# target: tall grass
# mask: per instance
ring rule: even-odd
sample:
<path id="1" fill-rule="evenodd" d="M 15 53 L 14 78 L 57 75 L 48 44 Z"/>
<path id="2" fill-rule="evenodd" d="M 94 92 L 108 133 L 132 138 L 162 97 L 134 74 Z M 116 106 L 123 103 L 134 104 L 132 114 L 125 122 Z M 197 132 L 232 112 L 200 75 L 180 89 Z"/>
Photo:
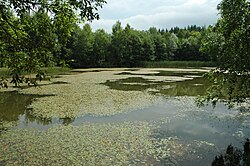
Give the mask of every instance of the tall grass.
<path id="1" fill-rule="evenodd" d="M 216 62 L 212 62 L 196 61 L 156 61 L 154 62 L 144 62 L 142 63 L 142 67 L 151 68 L 163 68 L 167 67 L 174 68 L 185 68 L 194 67 L 192 68 L 201 67 L 214 67 L 216 66 Z"/>

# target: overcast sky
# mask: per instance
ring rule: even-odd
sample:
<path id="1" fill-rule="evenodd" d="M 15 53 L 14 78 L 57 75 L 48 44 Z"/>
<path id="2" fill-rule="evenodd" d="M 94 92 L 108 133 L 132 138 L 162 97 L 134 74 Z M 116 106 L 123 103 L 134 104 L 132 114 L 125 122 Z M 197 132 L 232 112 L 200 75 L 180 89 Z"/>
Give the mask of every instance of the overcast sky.
<path id="1" fill-rule="evenodd" d="M 154 27 L 162 29 L 169 28 L 176 26 L 183 27 L 196 24 L 201 26 L 206 25 L 214 24 L 218 17 L 217 4 L 222 0 L 107 0 L 107 4 L 104 5 L 102 9 L 99 10 L 100 20 L 94 20 L 91 24 L 93 30 L 100 29 L 104 29 L 108 32 L 111 32 L 112 26 L 117 20 L 121 21 L 124 27 L 128 22 L 133 28 L 140 30 L 146 30 L 150 28 L 150 27 Z"/>

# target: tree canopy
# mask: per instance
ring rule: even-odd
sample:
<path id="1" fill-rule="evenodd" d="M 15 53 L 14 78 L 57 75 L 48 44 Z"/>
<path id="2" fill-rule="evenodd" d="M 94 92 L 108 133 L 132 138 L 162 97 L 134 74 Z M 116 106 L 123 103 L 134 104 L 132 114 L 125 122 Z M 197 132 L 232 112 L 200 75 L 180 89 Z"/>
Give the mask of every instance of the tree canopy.
<path id="1" fill-rule="evenodd" d="M 128 24 L 124 28 L 121 24 L 118 20 L 113 26 L 111 35 L 102 29 L 93 32 L 89 24 L 85 24 L 82 28 L 78 27 L 74 30 L 67 45 L 69 50 L 71 50 L 68 58 L 72 67 L 114 67 L 143 67 L 143 62 L 154 61 L 182 60 L 205 61 L 209 61 L 213 59 L 209 54 L 200 52 L 201 42 L 205 37 L 204 35 L 208 29 L 204 27 L 193 26 L 198 29 L 193 29 L 181 28 L 175 33 L 152 27 L 145 31 L 140 31 L 135 29 Z M 179 31 L 183 31 L 187 35 L 178 37 Z M 188 48 L 182 46 L 188 41 Z"/>
<path id="2" fill-rule="evenodd" d="M 23 81 L 21 76 L 24 72 L 28 73 L 35 72 L 39 72 L 41 66 L 48 66 L 51 62 L 64 63 L 69 54 L 66 45 L 71 34 L 78 20 L 86 21 L 87 20 L 99 19 L 99 15 L 96 11 L 106 2 L 103 0 L 67 0 L 63 1 L 57 0 L 53 0 L 49 1 L 45 0 L 27 0 L 23 1 L 15 0 L 2 0 L 0 4 L 0 51 L 1 65 L 5 65 L 11 70 L 12 82 L 16 85 Z M 28 83 L 30 80 L 26 80 Z"/>
<path id="3" fill-rule="evenodd" d="M 222 0 L 222 2 L 218 5 L 218 9 L 221 16 L 216 25 L 203 42 L 203 49 L 213 55 L 217 53 L 218 64 L 217 69 L 207 75 L 214 83 L 214 85 L 210 87 L 206 96 L 201 100 L 208 101 L 212 100 L 214 105 L 220 98 L 226 98 L 229 104 L 242 102 L 246 101 L 250 94 L 250 28 L 250 2 L 247 0 Z"/>

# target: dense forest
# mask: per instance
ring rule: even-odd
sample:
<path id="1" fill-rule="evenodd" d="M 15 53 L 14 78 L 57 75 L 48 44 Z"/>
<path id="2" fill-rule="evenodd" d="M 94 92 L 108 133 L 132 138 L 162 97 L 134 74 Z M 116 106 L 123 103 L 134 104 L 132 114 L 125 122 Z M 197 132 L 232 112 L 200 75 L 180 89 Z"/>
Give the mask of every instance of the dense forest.
<path id="1" fill-rule="evenodd" d="M 97 30 L 96 32 L 92 32 L 90 25 L 85 24 L 81 30 L 77 25 L 66 45 L 66 51 L 65 52 L 67 61 L 71 61 L 71 66 L 74 67 L 130 67 L 141 66 L 141 62 L 148 61 L 183 60 L 187 61 L 191 60 L 196 61 L 211 61 L 217 58 L 212 56 L 201 51 L 202 41 L 205 40 L 210 28 L 194 26 L 190 26 L 186 28 L 180 28 L 176 27 L 169 30 L 163 30 L 152 27 L 146 31 L 141 31 L 134 29 L 128 24 L 123 28 L 118 20 L 113 26 L 111 35 L 109 34 L 102 29 Z"/>
<path id="2" fill-rule="evenodd" d="M 49 16 L 45 11 L 41 11 L 31 14 L 26 13 L 20 19 L 9 13 L 16 27 L 21 27 L 27 31 L 26 35 L 19 31 L 13 30 L 13 33 L 21 33 L 16 35 L 18 39 L 13 39 L 11 33 L 1 37 L 6 39 L 1 41 L 1 67 L 12 62 L 6 55 L 12 54 L 16 56 L 17 60 L 26 60 L 39 63 L 39 60 L 44 66 L 55 65 L 63 65 L 66 63 L 75 68 L 84 67 L 130 67 L 139 66 L 144 61 L 184 60 L 188 60 L 211 61 L 216 60 L 216 56 L 212 56 L 201 51 L 202 43 L 211 32 L 212 27 L 200 27 L 195 25 L 184 28 L 175 27 L 169 30 L 159 29 L 153 27 L 146 31 L 139 31 L 134 29 L 128 24 L 124 29 L 119 21 L 113 26 L 111 35 L 102 29 L 93 32 L 90 25 L 86 24 L 81 28 L 75 23 L 68 22 L 66 28 L 58 24 L 62 21 L 52 21 Z M 29 59 L 21 59 L 24 53 Z M 7 26 L 3 25 L 2 31 L 6 31 Z M 36 56 L 30 53 L 41 54 Z M 18 49 L 22 50 L 17 52 Z M 15 48 L 17 46 L 20 48 Z"/>
<path id="3" fill-rule="evenodd" d="M 52 5 L 52 10 L 56 10 L 54 16 L 45 8 L 41 7 L 33 11 L 25 11 L 17 15 L 9 8 L 1 8 L 1 16 L 0 43 L 0 64 L 2 67 L 6 66 L 12 69 L 16 69 L 16 64 L 20 65 L 18 70 L 30 71 L 36 69 L 36 66 L 52 66 L 56 65 L 63 66 L 67 64 L 74 68 L 97 67 L 131 67 L 140 66 L 141 62 L 148 61 L 183 60 L 187 61 L 191 60 L 196 61 L 216 61 L 216 55 L 212 55 L 205 52 L 201 52 L 202 45 L 209 35 L 213 35 L 213 26 L 205 27 L 201 27 L 194 25 L 184 28 L 174 27 L 169 30 L 165 29 L 158 29 L 152 26 L 149 30 L 141 31 L 135 29 L 129 25 L 122 27 L 118 20 L 113 26 L 111 35 L 102 29 L 97 30 L 93 32 L 89 24 L 79 24 L 76 14 L 69 10 L 67 4 L 61 4 L 61 8 L 57 9 Z M 63 11 L 60 14 L 59 9 Z M 81 29 L 79 25 L 83 25 Z"/>
<path id="4" fill-rule="evenodd" d="M 163 61 L 167 60 L 190 61 L 216 61 L 216 55 L 209 54 L 201 50 L 202 46 L 208 35 L 213 35 L 213 26 L 201 27 L 194 25 L 183 28 L 176 27 L 169 29 L 158 29 L 152 26 L 149 30 L 141 31 L 135 29 L 129 25 L 122 27 L 121 22 L 117 21 L 113 26 L 111 35 L 101 28 L 93 32 L 89 24 L 84 24 L 82 28 L 74 22 L 68 22 L 66 27 L 60 25 L 62 20 L 52 21 L 47 12 L 43 11 L 38 12 L 29 14 L 27 13 L 21 18 L 16 17 L 10 13 L 11 18 L 16 25 L 15 26 L 25 29 L 26 34 L 13 30 L 13 33 L 17 33 L 18 40 L 12 38 L 13 35 L 7 34 L 3 36 L 7 42 L 1 41 L 1 67 L 13 62 L 5 55 L 14 54 L 19 60 L 30 61 L 34 65 L 40 61 L 43 66 L 58 65 L 63 65 L 67 64 L 74 68 L 97 67 L 132 67 L 141 66 L 142 62 L 149 61 Z M 20 59 L 25 54 L 28 59 Z M 3 32 L 7 27 L 3 25 Z M 35 56 L 30 53 L 41 54 Z M 17 49 L 21 49 L 17 54 Z M 14 48 L 18 45 L 19 48 Z"/>

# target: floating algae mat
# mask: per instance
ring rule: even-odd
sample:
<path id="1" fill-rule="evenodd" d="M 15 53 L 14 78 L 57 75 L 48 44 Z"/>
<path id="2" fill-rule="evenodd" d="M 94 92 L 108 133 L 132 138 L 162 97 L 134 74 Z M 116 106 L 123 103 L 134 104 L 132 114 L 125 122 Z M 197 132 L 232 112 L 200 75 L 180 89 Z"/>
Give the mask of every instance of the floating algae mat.
<path id="1" fill-rule="evenodd" d="M 190 148 L 180 143 L 179 138 L 156 139 L 152 138 L 152 127 L 149 123 L 143 122 L 131 123 L 125 122 L 127 123 L 113 124 L 96 124 L 86 123 L 79 126 L 74 126 L 70 125 L 66 126 L 61 125 L 52 127 L 47 130 L 40 131 L 36 129 L 28 130 L 14 130 L 10 132 L 4 132 L 1 136 L 1 154 L 0 163 L 4 165 L 50 165 L 56 163 L 60 165 L 110 165 L 144 165 L 146 164 L 159 165 L 177 160 L 173 158 L 184 156 L 182 155 L 187 152 Z"/>
<path id="2" fill-rule="evenodd" d="M 1 152 L 0 163 L 8 165 L 14 164 L 19 165 L 52 165 L 56 163 L 60 165 L 117 165 L 130 164 L 134 162 L 152 162 L 150 163 L 156 162 L 151 156 L 152 143 L 149 138 L 150 130 L 148 124 L 144 123 L 133 124 L 127 123 L 117 125 L 113 124 L 106 124 L 102 125 L 98 124 L 84 124 L 81 126 L 56 126 L 51 128 L 46 131 L 32 130 L 16 130 L 13 132 L 7 132 L 1 135 Z M 150 161 L 146 161 L 149 157 Z"/>
<path id="3" fill-rule="evenodd" d="M 45 86 L 38 88 L 31 88 L 22 90 L 21 93 L 28 94 L 32 94 L 55 95 L 38 99 L 30 105 L 35 115 L 45 118 L 56 117 L 64 118 L 69 117 L 69 118 L 82 116 L 88 114 L 92 114 L 98 116 L 104 116 L 113 115 L 117 113 L 126 112 L 133 110 L 144 108 L 150 105 L 158 98 L 145 92 L 133 91 L 121 91 L 113 90 L 106 86 L 99 84 L 105 82 L 109 79 L 113 79 L 126 78 L 126 76 L 118 76 L 112 75 L 118 71 L 104 71 L 102 72 L 87 72 L 82 74 L 74 75 L 68 75 L 61 78 L 57 78 L 57 82 L 58 81 L 68 82 L 68 84 L 53 84 Z"/>
<path id="4" fill-rule="evenodd" d="M 197 108 L 194 102 L 195 96 L 203 94 L 205 89 L 209 86 L 209 82 L 200 77 L 207 69 L 119 69 L 79 69 L 46 82 L 41 82 L 41 86 L 19 89 L 15 92 L 11 92 L 11 88 L 0 94 L 0 165 L 211 165 L 214 158 L 226 149 L 227 145 L 232 144 L 241 148 L 245 138 L 249 137 L 250 129 L 250 120 L 249 111 L 229 110 L 222 102 L 214 109 L 210 106 Z"/>

